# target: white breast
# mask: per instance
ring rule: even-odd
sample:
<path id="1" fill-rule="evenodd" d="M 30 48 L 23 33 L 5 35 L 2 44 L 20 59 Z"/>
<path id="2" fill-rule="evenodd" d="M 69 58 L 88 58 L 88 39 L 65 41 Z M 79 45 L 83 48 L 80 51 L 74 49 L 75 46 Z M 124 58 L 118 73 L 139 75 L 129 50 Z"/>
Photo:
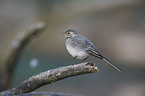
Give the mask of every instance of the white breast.
<path id="1" fill-rule="evenodd" d="M 74 57 L 76 57 L 76 59 L 84 59 L 90 55 L 84 50 L 84 52 L 82 49 L 75 47 L 69 46 L 71 45 L 66 45 L 66 47 L 69 53 L 70 54 Z"/>

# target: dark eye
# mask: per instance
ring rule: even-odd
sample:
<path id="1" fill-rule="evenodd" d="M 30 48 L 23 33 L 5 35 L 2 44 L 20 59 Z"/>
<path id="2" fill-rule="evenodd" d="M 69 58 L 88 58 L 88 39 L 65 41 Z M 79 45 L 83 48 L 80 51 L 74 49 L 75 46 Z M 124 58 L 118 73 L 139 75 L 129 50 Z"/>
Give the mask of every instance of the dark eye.
<path id="1" fill-rule="evenodd" d="M 70 34 L 70 32 L 66 33 L 69 34 Z"/>

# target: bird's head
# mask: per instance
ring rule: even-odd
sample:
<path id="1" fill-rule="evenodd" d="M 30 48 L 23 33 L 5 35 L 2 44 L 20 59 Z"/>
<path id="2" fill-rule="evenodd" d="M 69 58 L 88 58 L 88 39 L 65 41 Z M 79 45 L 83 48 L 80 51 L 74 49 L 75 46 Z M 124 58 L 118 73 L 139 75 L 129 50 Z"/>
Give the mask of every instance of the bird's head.
<path id="1" fill-rule="evenodd" d="M 79 34 L 76 30 L 72 29 L 70 29 L 64 32 L 61 33 L 65 35 L 65 37 L 69 38 L 75 36 Z"/>

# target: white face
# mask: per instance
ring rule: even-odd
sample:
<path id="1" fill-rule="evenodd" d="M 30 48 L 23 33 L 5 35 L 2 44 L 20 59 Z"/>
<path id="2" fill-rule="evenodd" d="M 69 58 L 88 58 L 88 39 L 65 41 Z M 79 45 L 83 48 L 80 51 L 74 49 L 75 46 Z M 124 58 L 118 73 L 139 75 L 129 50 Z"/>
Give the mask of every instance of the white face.
<path id="1" fill-rule="evenodd" d="M 70 32 L 67 32 L 65 33 L 65 37 L 73 37 L 75 35 L 74 32 L 68 31 Z"/>

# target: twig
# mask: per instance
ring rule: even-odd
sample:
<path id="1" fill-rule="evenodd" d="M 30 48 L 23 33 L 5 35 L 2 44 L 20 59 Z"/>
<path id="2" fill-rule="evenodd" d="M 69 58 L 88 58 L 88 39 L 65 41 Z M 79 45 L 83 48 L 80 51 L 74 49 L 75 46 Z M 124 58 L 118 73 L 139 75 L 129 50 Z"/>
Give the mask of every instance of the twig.
<path id="1" fill-rule="evenodd" d="M 13 72 L 14 66 L 15 66 L 18 55 L 23 48 L 32 40 L 32 37 L 36 37 L 36 35 L 37 35 L 42 32 L 44 32 L 42 31 L 46 28 L 46 24 L 42 22 L 34 24 L 33 25 L 28 28 L 28 29 L 18 33 L 16 35 L 9 45 L 7 49 L 6 48 L 5 53 L 2 59 L 2 62 L 0 62 L 0 78 L 1 76 L 0 81 L 0 90 L 2 90 L 7 89 L 11 80 L 11 76 Z"/>
<path id="2" fill-rule="evenodd" d="M 90 61 L 91 62 L 79 63 L 81 64 L 72 65 L 64 67 L 62 67 L 46 71 L 47 72 L 43 72 L 37 75 L 31 77 L 23 82 L 17 87 L 10 90 L 1 92 L 0 95 L 3 95 L 7 93 L 7 94 L 11 94 L 15 95 L 18 94 L 22 94 L 31 92 L 36 89 L 44 85 L 53 83 L 59 80 L 69 77 L 83 74 L 90 73 L 98 72 L 99 71 L 97 67 L 95 67 L 95 63 Z"/>

